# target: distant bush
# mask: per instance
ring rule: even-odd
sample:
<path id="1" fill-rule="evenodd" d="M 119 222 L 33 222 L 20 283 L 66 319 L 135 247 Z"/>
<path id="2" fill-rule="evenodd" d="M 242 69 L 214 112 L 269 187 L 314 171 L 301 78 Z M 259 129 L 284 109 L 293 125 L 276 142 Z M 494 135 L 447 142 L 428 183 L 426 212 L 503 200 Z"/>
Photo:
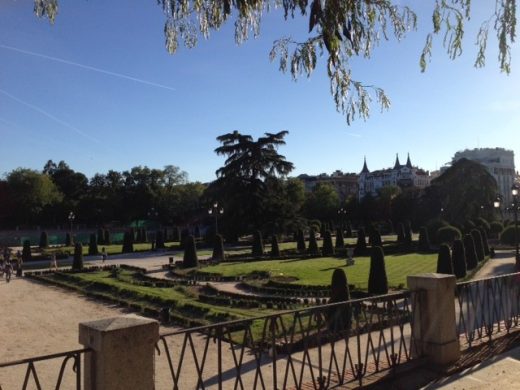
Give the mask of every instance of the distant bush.
<path id="1" fill-rule="evenodd" d="M 470 234 L 466 234 L 464 237 L 463 244 L 464 242 L 464 248 L 466 256 L 466 264 L 467 270 L 472 270 L 476 268 L 478 264 L 478 260 L 474 242 L 473 238 Z"/>
<path id="2" fill-rule="evenodd" d="M 334 247 L 333 245 L 331 232 L 329 230 L 325 230 L 322 246 L 322 252 L 323 256 L 330 256 L 334 254 Z"/>
<path id="3" fill-rule="evenodd" d="M 319 255 L 319 251 L 316 239 L 316 234 L 314 229 L 312 227 L 309 232 L 309 241 L 308 250 L 309 254 L 314 255 Z"/>
<path id="4" fill-rule="evenodd" d="M 48 235 L 46 231 L 42 231 L 40 235 L 39 248 L 46 248 L 49 246 L 48 239 Z"/>
<path id="5" fill-rule="evenodd" d="M 253 257 L 262 257 L 264 254 L 264 246 L 263 241 L 262 234 L 259 230 L 255 231 L 253 235 L 252 254 Z"/>
<path id="6" fill-rule="evenodd" d="M 501 232 L 500 237 L 500 241 L 502 244 L 511 245 L 515 245 L 515 225 L 513 224 L 508 226 Z M 516 229 L 518 235 L 519 241 L 520 239 L 520 226 L 517 226 Z"/>
<path id="7" fill-rule="evenodd" d="M 453 268 L 456 278 L 462 278 L 466 276 L 466 258 L 464 246 L 463 242 L 460 240 L 455 240 L 453 244 L 452 258 L 453 264 Z"/>
<path id="8" fill-rule="evenodd" d="M 72 268 L 72 270 L 77 271 L 81 271 L 83 268 L 83 248 L 81 243 L 76 243 L 75 245 L 74 252 Z"/>
<path id="9" fill-rule="evenodd" d="M 436 272 L 444 274 L 453 274 L 453 268 L 452 259 L 450 251 L 450 247 L 446 244 L 441 244 L 439 250 L 437 264 L 437 268 Z"/>
<path id="10" fill-rule="evenodd" d="M 419 250 L 422 251 L 429 251 L 430 249 L 431 244 L 430 243 L 429 236 L 427 228 L 424 226 L 420 228 L 419 235 Z"/>
<path id="11" fill-rule="evenodd" d="M 438 244 L 437 237 L 437 233 L 439 229 L 443 227 L 448 226 L 447 222 L 441 219 L 431 219 L 426 225 L 426 226 L 430 240 L 433 244 Z"/>
<path id="12" fill-rule="evenodd" d="M 458 229 L 453 226 L 445 226 L 440 228 L 437 232 L 437 242 L 441 244 L 443 243 L 447 243 L 451 244 L 454 241 L 461 238 L 461 233 L 459 229 Z"/>
<path id="13" fill-rule="evenodd" d="M 388 283 L 385 264 L 383 251 L 381 247 L 372 247 L 371 253 L 370 266 L 368 285 L 368 292 L 375 295 L 386 294 L 388 293 Z"/>
<path id="14" fill-rule="evenodd" d="M 97 237 L 95 233 L 91 233 L 90 235 L 88 253 L 90 255 L 97 255 L 99 252 L 98 253 Z"/>
<path id="15" fill-rule="evenodd" d="M 185 244 L 183 260 L 183 268 L 192 268 L 198 266 L 198 259 L 197 255 L 195 239 L 192 235 L 188 235 L 185 239 Z"/>
<path id="16" fill-rule="evenodd" d="M 404 224 L 404 243 L 407 245 L 411 245 L 413 240 L 412 236 L 412 232 L 411 225 L 410 221 L 406 221 Z"/>

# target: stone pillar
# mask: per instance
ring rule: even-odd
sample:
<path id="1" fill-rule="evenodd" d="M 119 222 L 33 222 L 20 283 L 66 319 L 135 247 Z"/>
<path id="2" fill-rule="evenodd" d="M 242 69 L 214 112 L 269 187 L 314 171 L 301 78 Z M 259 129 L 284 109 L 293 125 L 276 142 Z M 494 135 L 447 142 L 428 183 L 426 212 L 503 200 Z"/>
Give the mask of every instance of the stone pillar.
<path id="1" fill-rule="evenodd" d="M 159 325 L 157 321 L 131 316 L 123 316 L 79 324 L 79 342 L 86 347 L 91 348 L 93 352 L 85 356 L 84 367 L 84 390 L 123 390 L 131 389 L 154 390 L 154 348 L 159 336 Z"/>
<path id="2" fill-rule="evenodd" d="M 459 339 L 456 330 L 455 297 L 455 290 L 456 278 L 452 275 L 433 273 L 407 276 L 408 289 L 419 292 L 416 299 L 412 299 L 412 308 L 414 315 L 414 322 L 412 326 L 414 337 L 414 346 L 412 346 L 412 354 L 421 354 L 428 357 L 433 364 L 441 366 L 455 362 L 460 356 L 460 348 Z"/>

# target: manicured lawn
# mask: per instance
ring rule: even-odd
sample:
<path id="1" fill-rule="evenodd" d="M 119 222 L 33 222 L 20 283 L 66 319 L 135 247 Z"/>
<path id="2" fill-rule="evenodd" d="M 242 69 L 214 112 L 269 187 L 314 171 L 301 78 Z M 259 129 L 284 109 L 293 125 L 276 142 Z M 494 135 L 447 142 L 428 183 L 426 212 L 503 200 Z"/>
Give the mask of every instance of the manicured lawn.
<path id="1" fill-rule="evenodd" d="M 255 271 L 270 271 L 272 276 L 294 277 L 299 279 L 293 283 L 309 285 L 329 285 L 332 273 L 335 268 L 342 267 L 346 272 L 349 284 L 352 284 L 361 289 L 367 289 L 370 261 L 369 257 L 361 257 L 355 258 L 355 265 L 346 267 L 344 259 L 326 257 L 313 259 L 293 260 L 279 260 L 232 263 L 223 263 L 218 265 L 205 267 L 201 271 L 208 273 L 217 273 L 227 276 L 235 276 L 246 275 Z M 390 255 L 385 256 L 386 271 L 390 287 L 398 288 L 400 284 L 406 287 L 406 276 L 426 272 L 436 272 L 437 254 L 416 254 Z"/>

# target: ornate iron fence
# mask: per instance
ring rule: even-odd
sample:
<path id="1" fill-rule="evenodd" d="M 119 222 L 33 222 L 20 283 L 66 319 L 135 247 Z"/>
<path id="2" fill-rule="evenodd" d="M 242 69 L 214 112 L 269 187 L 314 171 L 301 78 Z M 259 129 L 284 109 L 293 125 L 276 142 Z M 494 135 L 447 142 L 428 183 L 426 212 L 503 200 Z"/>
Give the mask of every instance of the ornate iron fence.
<path id="1" fill-rule="evenodd" d="M 418 356 L 417 351 L 412 351 L 412 301 L 416 295 L 410 291 L 401 293 L 318 306 L 245 320 L 233 321 L 179 331 L 162 335 L 157 345 L 155 376 L 156 389 L 204 389 L 208 388 L 229 389 L 327 389 L 350 383 L 361 385 L 376 374 L 392 373 L 401 364 Z"/>
<path id="2" fill-rule="evenodd" d="M 46 389 L 76 389 L 80 390 L 83 379 L 81 372 L 81 356 L 91 350 L 89 349 L 80 349 L 71 351 L 41 356 L 3 363 L 0 363 L 0 389 L 20 389 L 25 390 L 29 388 L 35 388 L 39 390 Z M 70 371 L 66 370 L 70 366 Z"/>
<path id="3" fill-rule="evenodd" d="M 512 328 L 520 327 L 520 272 L 506 275 L 468 282 L 458 283 L 456 288 L 458 333 L 462 338 L 461 343 L 470 347 L 479 342 L 490 341 L 499 333 L 509 333 Z"/>

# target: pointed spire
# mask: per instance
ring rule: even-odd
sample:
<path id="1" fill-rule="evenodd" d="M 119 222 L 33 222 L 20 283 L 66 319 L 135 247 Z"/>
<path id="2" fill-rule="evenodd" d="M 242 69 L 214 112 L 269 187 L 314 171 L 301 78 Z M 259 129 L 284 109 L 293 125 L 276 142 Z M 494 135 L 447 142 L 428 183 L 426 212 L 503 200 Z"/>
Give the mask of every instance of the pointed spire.
<path id="1" fill-rule="evenodd" d="M 400 165 L 398 154 L 396 152 L 396 157 L 395 164 L 393 169 L 399 169 L 401 167 L 401 163 Z"/>
<path id="2" fill-rule="evenodd" d="M 409 154 L 408 152 L 407 162 L 406 163 L 406 167 L 411 168 L 412 168 L 412 166 Z"/>
<path id="3" fill-rule="evenodd" d="M 368 173 L 370 172 L 367 167 L 366 160 L 366 156 L 364 156 L 364 163 L 363 168 L 361 172 L 362 173 Z"/>

